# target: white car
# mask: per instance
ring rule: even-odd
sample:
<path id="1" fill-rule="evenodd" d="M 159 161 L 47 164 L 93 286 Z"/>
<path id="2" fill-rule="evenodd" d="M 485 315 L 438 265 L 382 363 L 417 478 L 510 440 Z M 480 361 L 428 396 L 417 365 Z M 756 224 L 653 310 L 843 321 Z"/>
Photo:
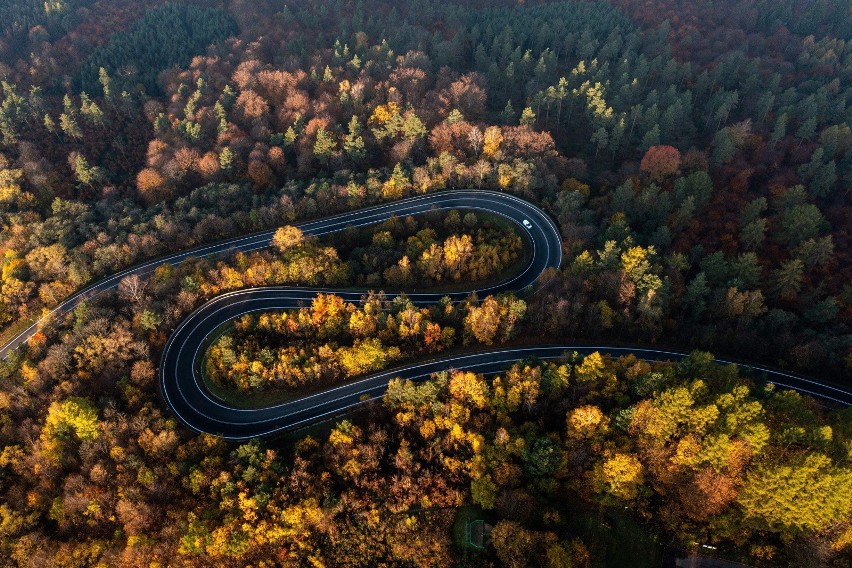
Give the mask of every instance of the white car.
<path id="1" fill-rule="evenodd" d="M 528 220 L 527 219 L 523 219 L 522 223 L 524 227 L 528 229 L 532 229 L 532 223 Z"/>

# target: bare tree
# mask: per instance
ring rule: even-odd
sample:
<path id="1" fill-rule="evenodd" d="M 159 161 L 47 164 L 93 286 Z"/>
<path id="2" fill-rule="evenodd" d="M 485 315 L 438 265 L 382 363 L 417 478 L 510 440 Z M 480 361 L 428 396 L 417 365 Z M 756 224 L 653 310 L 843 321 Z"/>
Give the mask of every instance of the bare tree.
<path id="1" fill-rule="evenodd" d="M 120 299 L 135 304 L 139 304 L 144 300 L 146 283 L 137 274 L 132 274 L 123 278 L 118 285 L 118 294 Z"/>
<path id="2" fill-rule="evenodd" d="M 485 177 L 489 175 L 492 171 L 492 167 L 490 163 L 486 160 L 480 159 L 473 166 L 473 170 L 478 177 L 478 186 L 481 190 Z"/>
<path id="3" fill-rule="evenodd" d="M 468 134 L 468 140 L 475 154 L 479 155 L 483 144 L 484 138 L 482 131 L 476 127 L 472 127 Z"/>

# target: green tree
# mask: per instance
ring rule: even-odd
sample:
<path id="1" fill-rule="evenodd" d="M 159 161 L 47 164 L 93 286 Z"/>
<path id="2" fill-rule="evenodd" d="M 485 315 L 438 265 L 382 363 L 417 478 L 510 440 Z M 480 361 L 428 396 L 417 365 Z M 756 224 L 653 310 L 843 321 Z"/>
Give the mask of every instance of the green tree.
<path id="1" fill-rule="evenodd" d="M 60 114 L 60 126 L 65 135 L 72 138 L 79 139 L 83 137 L 83 135 L 76 118 L 76 112 L 70 102 L 70 97 L 65 94 L 65 111 Z"/>
<path id="2" fill-rule="evenodd" d="M 807 164 L 803 164 L 798 170 L 799 175 L 804 179 L 808 186 L 809 193 L 817 197 L 826 197 L 829 193 L 838 179 L 836 164 L 834 160 L 823 161 L 824 153 L 823 148 L 817 148 L 813 153 L 810 160 Z"/>
<path id="3" fill-rule="evenodd" d="M 560 452 L 559 445 L 550 438 L 545 436 L 535 438 L 532 443 L 525 447 L 523 455 L 524 466 L 529 476 L 536 477 L 543 477 L 552 475 L 558 467 L 560 462 Z"/>
<path id="4" fill-rule="evenodd" d="M 471 497 L 474 503 L 479 505 L 484 509 L 493 509 L 496 503 L 498 488 L 489 475 L 484 475 L 471 480 Z"/>
<path id="5" fill-rule="evenodd" d="M 687 287 L 684 294 L 682 303 L 689 312 L 693 321 L 699 321 L 707 306 L 707 299 L 710 293 L 710 288 L 707 283 L 707 279 L 704 272 L 699 272 Z"/>
<path id="6" fill-rule="evenodd" d="M 409 140 L 412 140 L 420 138 L 426 135 L 427 131 L 426 127 L 417 115 L 413 112 L 409 112 L 405 116 L 401 127 L 401 131 L 404 137 Z"/>
<path id="7" fill-rule="evenodd" d="M 99 167 L 90 165 L 84 156 L 78 152 L 74 152 L 69 157 L 69 162 L 78 182 L 84 185 L 89 186 L 102 181 L 105 179 L 105 173 L 103 169 Z"/>
<path id="8" fill-rule="evenodd" d="M 333 136 L 327 131 L 324 128 L 320 127 L 317 132 L 314 147 L 314 153 L 315 155 L 323 165 L 327 165 L 337 149 L 337 143 Z"/>
<path id="9" fill-rule="evenodd" d="M 742 243 L 747 250 L 757 250 L 764 241 L 767 228 L 767 219 L 759 218 L 750 222 L 741 229 L 740 238 Z"/>
<path id="10" fill-rule="evenodd" d="M 806 140 L 812 139 L 816 135 L 817 121 L 814 116 L 803 121 L 796 133 L 796 137 L 799 141 L 799 146 Z"/>
<path id="11" fill-rule="evenodd" d="M 640 145 L 640 150 L 644 151 L 648 151 L 652 147 L 660 145 L 660 127 L 656 124 L 644 134 L 642 141 Z"/>
<path id="12" fill-rule="evenodd" d="M 801 290 L 804 274 L 804 264 L 802 260 L 795 258 L 784 262 L 781 267 L 774 272 L 773 277 L 773 284 L 775 292 L 783 297 L 793 298 Z"/>
<path id="13" fill-rule="evenodd" d="M 828 264 L 834 256 L 834 244 L 832 235 L 828 235 L 817 239 L 812 238 L 805 241 L 793 251 L 794 256 L 803 262 L 806 268 L 811 269 Z"/>
<path id="14" fill-rule="evenodd" d="M 159 115 L 155 118 L 154 123 L 154 128 L 157 133 L 161 134 L 167 132 L 171 128 L 172 124 L 169 120 L 164 113 L 159 113 Z"/>
<path id="15" fill-rule="evenodd" d="M 81 115 L 91 124 L 97 126 L 102 126 L 104 122 L 104 113 L 96 103 L 90 99 L 88 95 L 85 92 L 80 94 L 81 102 Z"/>
<path id="16" fill-rule="evenodd" d="M 592 135 L 591 140 L 595 146 L 595 155 L 596 159 L 601 149 L 607 149 L 609 142 L 609 137 L 607 132 L 605 128 L 601 127 L 596 130 Z"/>
<path id="17" fill-rule="evenodd" d="M 736 149 L 734 142 L 730 134 L 730 130 L 726 127 L 718 131 L 714 139 L 713 145 L 714 149 L 712 154 L 711 161 L 714 167 L 718 167 L 728 163 L 734 156 Z"/>
<path id="18" fill-rule="evenodd" d="M 804 203 L 787 208 L 774 225 L 776 235 L 789 247 L 795 247 L 809 239 L 818 237 L 826 222 L 819 208 L 815 204 Z"/>
<path id="19" fill-rule="evenodd" d="M 501 119 L 502 123 L 507 125 L 514 124 L 516 117 L 516 112 L 513 107 L 511 100 L 508 100 L 506 105 L 503 110 L 501 114 Z"/>
<path id="20" fill-rule="evenodd" d="M 50 132 L 55 134 L 57 131 L 57 127 L 55 122 L 49 113 L 45 113 L 43 119 L 43 123 L 45 128 Z"/>
<path id="21" fill-rule="evenodd" d="M 781 140 L 786 136 L 787 131 L 788 115 L 785 112 L 776 119 L 770 138 L 770 145 L 774 148 L 777 144 Z"/>
<path id="22" fill-rule="evenodd" d="M 455 108 L 451 110 L 446 119 L 447 124 L 454 124 L 465 121 L 465 119 L 462 113 L 457 109 Z"/>
<path id="23" fill-rule="evenodd" d="M 362 161 L 366 157 L 365 143 L 361 135 L 362 129 L 358 117 L 353 114 L 348 126 L 348 134 L 344 136 L 343 150 L 349 158 L 356 162 Z"/>

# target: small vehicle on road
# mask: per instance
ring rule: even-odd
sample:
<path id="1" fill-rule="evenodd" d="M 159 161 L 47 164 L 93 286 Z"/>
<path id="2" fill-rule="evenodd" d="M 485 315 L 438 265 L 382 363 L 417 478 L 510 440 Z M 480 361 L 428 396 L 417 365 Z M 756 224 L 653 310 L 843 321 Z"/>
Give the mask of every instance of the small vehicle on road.
<path id="1" fill-rule="evenodd" d="M 532 225 L 530 221 L 526 219 L 523 219 L 522 222 L 523 226 L 529 230 L 530 229 L 532 229 Z"/>

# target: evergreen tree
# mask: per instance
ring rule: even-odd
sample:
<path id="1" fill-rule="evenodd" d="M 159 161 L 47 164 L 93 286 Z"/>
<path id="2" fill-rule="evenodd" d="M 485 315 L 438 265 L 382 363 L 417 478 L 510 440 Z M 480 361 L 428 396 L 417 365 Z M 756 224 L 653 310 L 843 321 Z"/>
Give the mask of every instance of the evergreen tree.
<path id="1" fill-rule="evenodd" d="M 362 135 L 361 137 L 362 128 L 357 116 L 353 114 L 348 126 L 348 134 L 344 136 L 343 150 L 349 158 L 356 162 L 363 160 L 366 155 L 365 145 Z"/>
<path id="2" fill-rule="evenodd" d="M 523 126 L 527 126 L 534 129 L 536 122 L 536 115 L 531 107 L 525 107 L 521 114 L 519 123 Z"/>
<path id="3" fill-rule="evenodd" d="M 501 114 L 501 119 L 502 123 L 507 125 L 515 123 L 516 117 L 516 113 L 513 107 L 511 100 L 508 100 Z"/>
<path id="4" fill-rule="evenodd" d="M 711 162 L 714 167 L 719 167 L 729 162 L 734 156 L 736 149 L 728 127 L 718 130 L 713 142 L 714 147 Z"/>
<path id="5" fill-rule="evenodd" d="M 323 165 L 327 165 L 337 148 L 337 143 L 332 135 L 322 127 L 320 127 L 317 132 L 314 147 L 314 153 L 315 155 Z"/>
<path id="6" fill-rule="evenodd" d="M 220 168 L 225 171 L 228 172 L 232 170 L 234 166 L 235 161 L 235 157 L 232 151 L 227 146 L 220 151 L 219 158 Z"/>
<path id="7" fill-rule="evenodd" d="M 782 139 L 786 136 L 788 119 L 788 115 L 783 112 L 776 120 L 770 138 L 771 147 L 774 147 Z"/>
<path id="8" fill-rule="evenodd" d="M 649 150 L 651 148 L 660 144 L 660 127 L 655 124 L 643 137 L 640 147 L 640 150 L 645 151 Z"/>
<path id="9" fill-rule="evenodd" d="M 111 85 L 112 81 L 104 67 L 99 67 L 99 78 L 98 80 L 102 88 L 103 94 L 105 99 L 108 100 L 111 98 L 112 93 L 112 89 Z"/>
<path id="10" fill-rule="evenodd" d="M 102 168 L 90 165 L 88 161 L 82 154 L 76 152 L 69 155 L 69 161 L 76 178 L 80 184 L 90 186 L 104 180 L 105 176 Z"/>

